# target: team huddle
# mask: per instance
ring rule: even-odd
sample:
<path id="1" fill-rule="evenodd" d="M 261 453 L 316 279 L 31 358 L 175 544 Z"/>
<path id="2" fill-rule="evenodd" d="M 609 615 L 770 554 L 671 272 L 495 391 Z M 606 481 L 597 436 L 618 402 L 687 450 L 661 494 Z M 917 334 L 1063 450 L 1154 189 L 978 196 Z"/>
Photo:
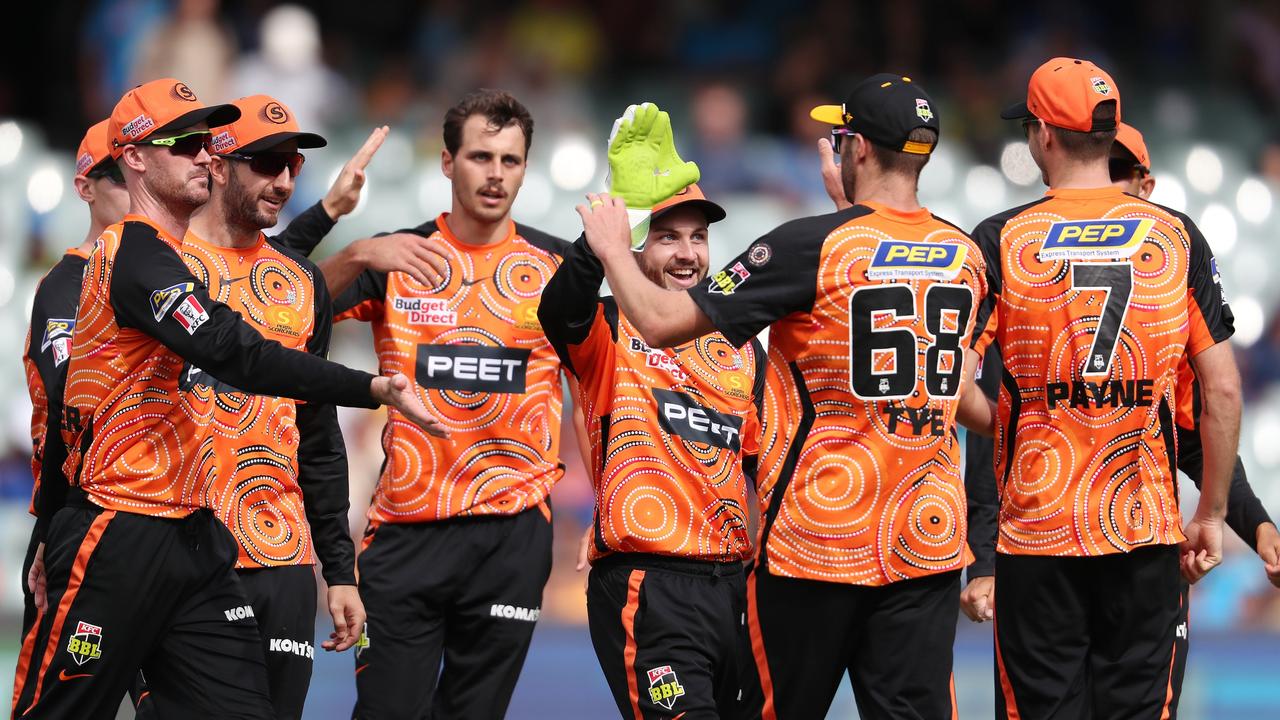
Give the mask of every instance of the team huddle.
<path id="1" fill-rule="evenodd" d="M 699 168 L 679 157 L 669 115 L 648 103 L 628 108 L 609 134 L 609 188 L 578 207 L 584 233 L 571 243 L 512 221 L 533 138 L 533 118 L 512 95 L 477 90 L 446 112 L 441 169 L 452 184 L 451 209 L 410 229 L 354 241 L 317 264 L 307 258 L 359 198 L 366 166 L 388 132 L 377 128 L 320 201 L 269 238 L 310 150 L 327 144 L 268 95 L 206 107 L 182 81 L 161 78 L 130 90 L 81 143 L 74 182 L 92 217 L 85 241 L 61 259 L 38 286 L 24 360 L 33 407 L 34 526 L 22 578 L 26 609 L 13 695 L 13 718 L 112 717 L 127 694 L 143 718 L 300 718 L 312 672 L 319 561 L 334 629 L 322 650 L 355 652 L 356 718 L 502 718 L 532 639 L 552 561 L 551 491 L 561 476 L 562 377 L 596 503 L 582 542 L 590 637 L 622 718 L 824 718 L 846 674 L 863 718 L 956 718 L 952 651 L 958 614 L 994 623 L 999 718 L 1176 717 L 1188 642 L 1188 587 L 1221 561 L 1223 519 L 1260 554 L 1271 582 L 1280 585 L 1280 535 L 1249 486 L 1237 456 L 1241 387 L 1229 343 L 1233 320 L 1208 243 L 1186 215 L 1146 201 L 1155 183 L 1141 134 L 1122 122 L 1120 88 L 1092 62 L 1054 57 L 1031 75 L 1026 100 L 1002 114 L 1020 123 L 1049 191 L 966 232 L 919 205 L 917 182 L 940 138 L 937 107 L 912 78 L 883 73 L 858 82 L 843 104 L 815 107 L 811 116 L 833 128 L 819 143 L 822 176 L 836 212 L 786 222 L 710 273 L 709 231 L 727 212 L 698 188 Z M 350 537 L 347 458 L 335 406 L 386 407 L 382 465 L 359 550 Z M 379 377 L 327 361 L 334 321 L 371 323 Z M 1186 518 L 1178 506 L 1177 469 L 1201 486 L 1199 505 Z"/>

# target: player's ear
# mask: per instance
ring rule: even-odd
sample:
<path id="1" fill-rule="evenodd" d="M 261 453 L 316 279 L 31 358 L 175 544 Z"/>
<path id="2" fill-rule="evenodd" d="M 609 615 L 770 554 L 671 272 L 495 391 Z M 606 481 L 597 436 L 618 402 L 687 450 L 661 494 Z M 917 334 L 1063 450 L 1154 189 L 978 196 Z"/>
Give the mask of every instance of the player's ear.
<path id="1" fill-rule="evenodd" d="M 123 146 L 122 150 L 122 154 L 118 161 L 119 164 L 136 172 L 145 172 L 146 168 L 146 164 L 141 151 L 137 145 L 128 144 Z"/>
<path id="2" fill-rule="evenodd" d="M 91 204 L 96 198 L 94 183 L 83 175 L 76 175 L 73 179 L 73 185 L 77 194 L 83 202 Z"/>
<path id="3" fill-rule="evenodd" d="M 231 163 L 225 158 L 220 155 L 215 154 L 210 156 L 209 171 L 214 182 L 220 185 L 225 185 L 228 181 L 231 170 Z"/>
<path id="4" fill-rule="evenodd" d="M 1154 176 L 1148 174 L 1139 182 L 1139 197 L 1143 199 L 1149 199 L 1153 193 L 1156 181 Z"/>
<path id="5" fill-rule="evenodd" d="M 451 180 L 453 179 L 453 157 L 447 148 L 441 151 L 441 168 L 444 175 Z"/>

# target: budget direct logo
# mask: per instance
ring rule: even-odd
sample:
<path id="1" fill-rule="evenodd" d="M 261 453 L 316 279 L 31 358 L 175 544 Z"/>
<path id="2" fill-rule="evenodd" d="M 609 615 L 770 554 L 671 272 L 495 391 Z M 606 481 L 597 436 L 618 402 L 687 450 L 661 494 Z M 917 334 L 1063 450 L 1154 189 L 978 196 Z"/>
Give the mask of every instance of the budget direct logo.
<path id="1" fill-rule="evenodd" d="M 393 311 L 405 314 L 407 322 L 411 325 L 456 326 L 457 322 L 457 313 L 449 308 L 449 301 L 444 299 L 416 298 L 397 296 L 392 297 L 392 307 Z"/>
<path id="2" fill-rule="evenodd" d="M 900 279 L 952 280 L 958 275 L 967 256 L 967 247 L 959 244 L 881 240 L 877 246 L 866 273 L 871 280 Z"/>
<path id="3" fill-rule="evenodd" d="M 1052 223 L 1038 254 L 1039 260 L 1120 259 L 1131 257 L 1144 240 L 1155 223 L 1152 219 L 1100 219 L 1096 220 L 1061 221 Z"/>

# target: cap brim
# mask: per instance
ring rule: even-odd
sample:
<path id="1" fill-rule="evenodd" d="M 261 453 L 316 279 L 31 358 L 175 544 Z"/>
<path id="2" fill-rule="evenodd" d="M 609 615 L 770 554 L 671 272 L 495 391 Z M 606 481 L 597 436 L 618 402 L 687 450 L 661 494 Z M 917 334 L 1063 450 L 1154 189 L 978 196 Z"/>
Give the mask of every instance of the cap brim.
<path id="1" fill-rule="evenodd" d="M 668 205 L 652 213 L 651 223 L 673 209 L 681 207 L 696 207 L 702 209 L 706 217 L 708 224 L 717 222 L 727 217 L 726 211 L 719 205 L 703 198 L 692 198 Z"/>
<path id="2" fill-rule="evenodd" d="M 1035 116 L 1030 112 L 1026 102 L 1022 102 L 1005 108 L 1001 113 L 1001 118 L 1007 120 L 1023 119 Z"/>
<path id="3" fill-rule="evenodd" d="M 240 118 L 241 112 L 236 106 L 228 104 L 203 107 L 180 116 L 161 127 L 149 132 L 148 136 L 154 135 L 158 133 L 167 133 L 189 128 L 201 122 L 205 122 L 211 128 L 231 124 Z"/>
<path id="4" fill-rule="evenodd" d="M 845 124 L 843 107 L 839 105 L 823 105 L 812 108 L 810 112 L 810 117 L 815 120 L 823 123 L 838 126 Z"/>
<path id="5" fill-rule="evenodd" d="M 324 138 L 314 133 L 298 132 L 289 131 L 272 134 L 235 149 L 234 152 L 247 154 L 264 151 L 292 140 L 296 140 L 298 149 L 318 148 L 327 146 L 327 142 Z"/>

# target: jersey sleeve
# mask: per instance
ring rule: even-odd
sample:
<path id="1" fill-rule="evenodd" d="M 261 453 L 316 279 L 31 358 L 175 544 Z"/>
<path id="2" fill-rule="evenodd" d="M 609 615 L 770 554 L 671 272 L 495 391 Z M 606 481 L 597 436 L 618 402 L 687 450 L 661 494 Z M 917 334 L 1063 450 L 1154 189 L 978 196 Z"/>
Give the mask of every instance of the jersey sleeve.
<path id="1" fill-rule="evenodd" d="M 1184 215 L 1178 214 L 1187 231 L 1190 241 L 1190 259 L 1188 269 L 1188 296 L 1187 308 L 1190 326 L 1188 353 L 1193 357 L 1204 350 L 1230 338 L 1234 331 L 1234 316 L 1224 297 L 1217 262 L 1207 241 L 1194 223 Z"/>
<path id="2" fill-rule="evenodd" d="M 291 350 L 260 335 L 227 306 L 210 298 L 206 287 L 192 275 L 177 253 L 144 225 L 127 223 L 112 269 L 110 300 L 119 327 L 135 329 L 157 340 L 190 363 L 246 392 L 357 407 L 378 407 L 371 394 L 372 375 L 339 365 L 305 352 Z"/>
<path id="3" fill-rule="evenodd" d="M 349 481 L 347 455 L 334 404 L 325 403 L 303 403 L 297 407 L 297 426 L 300 438 L 298 453 L 298 480 L 302 493 L 305 513 L 312 532 L 315 549 L 322 565 L 322 575 L 328 585 L 355 585 L 355 551 L 349 528 Z M 312 267 L 315 284 L 315 329 L 306 347 L 310 353 L 322 358 L 328 355 L 332 329 L 332 300 L 317 268 Z"/>
<path id="4" fill-rule="evenodd" d="M 975 559 L 967 570 L 968 578 L 994 575 L 994 565 L 997 534 L 999 501 L 994 466 L 994 439 L 966 430 L 965 447 L 965 484 L 968 507 L 968 542 Z M 1003 368 L 998 348 L 992 346 L 985 350 L 977 383 L 987 397 L 994 399 L 998 394 Z"/>
<path id="5" fill-rule="evenodd" d="M 365 270 L 358 275 L 353 283 L 333 301 L 333 315 L 336 323 L 350 318 L 366 322 L 375 322 L 381 319 L 384 313 L 387 284 L 387 273 L 370 270 Z"/>
<path id="6" fill-rule="evenodd" d="M 321 202 L 318 202 L 294 218 L 283 231 L 272 239 L 287 248 L 308 257 L 336 224 L 324 209 Z"/>
<path id="7" fill-rule="evenodd" d="M 617 312 L 606 313 L 604 306 L 612 301 L 603 302 L 597 297 L 605 275 L 603 265 L 590 249 L 584 237 L 580 237 L 565 248 L 562 262 L 543 290 L 538 309 L 538 317 L 544 333 L 564 365 L 579 381 L 594 384 L 594 375 L 613 361 L 613 351 L 617 330 Z"/>
<path id="8" fill-rule="evenodd" d="M 855 206 L 837 213 L 801 219 L 784 224 L 757 240 L 721 270 L 688 291 L 694 301 L 720 333 L 739 348 L 770 324 L 792 313 L 810 311 L 815 301 L 822 249 L 829 234 L 848 221 L 869 213 L 869 208 Z"/>
<path id="9" fill-rule="evenodd" d="M 999 216 L 984 221 L 975 228 L 972 234 L 972 238 L 981 251 L 985 274 L 986 294 L 979 304 L 976 314 L 974 330 L 971 339 L 971 347 L 980 353 L 985 353 L 987 347 L 993 343 L 998 322 L 997 309 L 1002 287 L 1000 256 L 1000 236 L 1005 220 Z"/>

